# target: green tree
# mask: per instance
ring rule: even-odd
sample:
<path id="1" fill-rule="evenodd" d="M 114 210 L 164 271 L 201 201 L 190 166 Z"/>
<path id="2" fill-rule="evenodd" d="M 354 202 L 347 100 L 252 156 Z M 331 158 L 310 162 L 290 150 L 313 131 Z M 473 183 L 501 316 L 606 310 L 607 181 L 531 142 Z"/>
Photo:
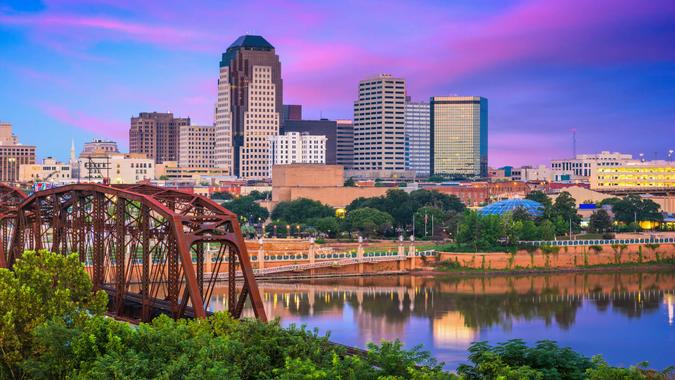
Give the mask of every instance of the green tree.
<path id="1" fill-rule="evenodd" d="M 476 250 L 488 250 L 495 249 L 501 238 L 505 236 L 504 231 L 504 227 L 501 216 L 495 215 L 484 215 L 472 210 L 466 211 L 459 225 L 457 240 L 458 242 L 472 246 Z"/>
<path id="2" fill-rule="evenodd" d="M 539 236 L 541 240 L 552 240 L 555 238 L 556 230 L 555 225 L 549 220 L 544 220 L 539 226 Z"/>
<path id="3" fill-rule="evenodd" d="M 91 282 L 76 253 L 66 256 L 44 251 L 37 252 L 27 251 L 15 263 L 12 271 L 0 268 L 0 378 L 20 378 L 21 370 L 20 365 L 34 350 L 32 335 L 33 329 L 41 324 L 54 318 L 62 320 L 79 321 L 91 315 L 102 315 L 107 304 L 107 295 L 101 291 L 93 294 Z"/>
<path id="4" fill-rule="evenodd" d="M 318 218 L 314 218 L 307 220 L 306 225 L 314 227 L 318 231 L 326 234 L 330 237 L 336 236 L 341 230 L 341 224 L 339 220 L 335 217 L 328 216 L 326 217 Z"/>
<path id="5" fill-rule="evenodd" d="M 354 181 L 353 177 L 348 178 L 350 179 L 345 180 L 344 185 L 346 187 L 355 187 L 356 185 L 355 181 Z"/>
<path id="6" fill-rule="evenodd" d="M 598 210 L 594 212 L 590 217 L 589 224 L 589 230 L 596 232 L 603 232 L 608 230 L 611 228 L 612 222 L 611 218 L 609 214 L 606 210 L 602 209 L 598 209 Z"/>
<path id="7" fill-rule="evenodd" d="M 522 221 L 520 222 L 530 221 L 532 218 L 530 214 L 524 207 L 520 206 L 514 209 L 511 213 L 511 218 L 515 221 Z"/>
<path id="8" fill-rule="evenodd" d="M 579 231 L 581 219 L 577 213 L 576 201 L 570 194 L 569 192 L 563 191 L 556 198 L 552 208 L 552 216 L 555 218 L 559 217 L 567 223 L 569 228 L 570 222 L 573 231 Z"/>
<path id="9" fill-rule="evenodd" d="M 273 220 L 280 220 L 292 224 L 301 224 L 312 218 L 319 218 L 335 216 L 335 209 L 329 206 L 325 205 L 318 201 L 312 200 L 305 198 L 301 198 L 296 200 L 281 202 L 276 206 L 272 212 L 271 216 Z"/>
<path id="10" fill-rule="evenodd" d="M 252 196 L 241 196 L 239 197 L 223 203 L 222 206 L 235 213 L 242 219 L 251 223 L 255 223 L 264 221 L 269 217 L 269 212 L 263 207 L 258 204 Z"/>
<path id="11" fill-rule="evenodd" d="M 254 190 L 249 193 L 249 196 L 253 198 L 255 200 L 266 200 L 271 199 L 271 192 L 269 191 L 262 191 Z"/>
<path id="12" fill-rule="evenodd" d="M 444 228 L 447 229 L 448 227 L 447 223 L 450 216 L 442 210 L 434 207 L 425 206 L 418 209 L 415 213 L 415 233 L 417 237 L 429 236 L 431 237 L 438 236 Z"/>
<path id="13" fill-rule="evenodd" d="M 391 230 L 394 222 L 392 216 L 385 212 L 376 209 L 365 207 L 348 212 L 345 222 L 347 228 L 351 231 L 357 231 L 363 235 L 369 237 L 377 235 L 382 235 Z"/>
<path id="14" fill-rule="evenodd" d="M 635 221 L 659 221 L 663 220 L 663 216 L 659 210 L 660 206 L 652 200 L 642 198 L 636 194 L 631 194 L 618 201 L 612 201 L 612 210 L 615 216 L 616 220 L 623 222 L 625 224 L 629 224 Z"/>
<path id="15" fill-rule="evenodd" d="M 220 200 L 229 200 L 233 199 L 233 195 L 226 191 L 221 191 L 219 192 L 215 192 L 211 194 L 211 199 Z"/>

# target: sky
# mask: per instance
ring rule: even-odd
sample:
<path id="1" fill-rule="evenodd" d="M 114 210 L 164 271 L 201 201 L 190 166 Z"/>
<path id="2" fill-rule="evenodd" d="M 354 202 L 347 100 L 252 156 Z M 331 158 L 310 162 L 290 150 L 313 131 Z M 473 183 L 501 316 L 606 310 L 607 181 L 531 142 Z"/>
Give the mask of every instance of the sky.
<path id="1" fill-rule="evenodd" d="M 572 155 L 572 129 L 576 130 L 578 154 L 609 150 L 665 159 L 668 149 L 675 149 L 675 0 L 564 0 L 314 1 L 132 0 L 0 0 L 0 120 L 12 123 L 21 143 L 38 146 L 38 157 L 68 158 L 72 139 L 79 150 L 84 142 L 93 138 L 115 139 L 127 150 L 129 117 L 148 111 L 170 111 L 197 124 L 212 124 L 220 55 L 241 34 L 261 34 L 274 45 L 281 61 L 285 104 L 303 104 L 304 118 L 352 118 L 359 80 L 384 72 L 406 79 L 408 94 L 418 101 L 449 94 L 484 96 L 489 100 L 489 166 L 540 164 Z"/>

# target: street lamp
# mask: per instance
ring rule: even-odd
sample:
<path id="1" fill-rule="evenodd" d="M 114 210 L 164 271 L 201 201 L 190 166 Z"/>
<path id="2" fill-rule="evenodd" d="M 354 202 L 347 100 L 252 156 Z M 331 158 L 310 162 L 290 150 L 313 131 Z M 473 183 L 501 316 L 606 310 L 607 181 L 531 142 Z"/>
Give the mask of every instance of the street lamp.
<path id="1" fill-rule="evenodd" d="M 289 238 L 291 235 L 291 226 L 287 224 L 286 227 L 286 238 Z"/>
<path id="2" fill-rule="evenodd" d="M 297 236 L 299 239 L 300 235 L 300 230 L 301 226 L 299 224 L 296 226 L 297 230 Z"/>

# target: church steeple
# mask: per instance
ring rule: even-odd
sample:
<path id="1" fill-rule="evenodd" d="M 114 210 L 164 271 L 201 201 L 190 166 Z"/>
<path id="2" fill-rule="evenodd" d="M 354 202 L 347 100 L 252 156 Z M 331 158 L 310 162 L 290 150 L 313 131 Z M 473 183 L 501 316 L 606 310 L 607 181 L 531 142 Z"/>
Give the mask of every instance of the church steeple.
<path id="1" fill-rule="evenodd" d="M 74 140 L 75 139 L 71 140 L 70 158 L 70 163 L 74 163 L 76 160 L 75 149 Z"/>

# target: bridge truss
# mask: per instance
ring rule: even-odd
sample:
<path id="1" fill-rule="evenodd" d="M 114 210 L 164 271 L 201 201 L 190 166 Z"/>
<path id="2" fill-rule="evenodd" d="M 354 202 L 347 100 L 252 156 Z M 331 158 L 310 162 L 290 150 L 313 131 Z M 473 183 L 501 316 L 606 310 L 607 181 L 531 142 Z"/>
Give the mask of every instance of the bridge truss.
<path id="1" fill-rule="evenodd" d="M 77 252 L 89 273 L 95 290 L 105 290 L 109 295 L 109 310 L 112 315 L 146 321 L 161 313 L 176 317 L 204 317 L 210 312 L 209 303 L 220 272 L 227 272 L 228 298 L 227 310 L 236 318 L 241 317 L 246 301 L 250 300 L 255 316 L 264 321 L 266 316 L 236 215 L 205 197 L 148 185 L 104 185 L 87 183 L 63 186 L 37 192 L 29 197 L 17 190 L 7 186 L 0 186 L 0 266 L 11 268 L 24 251 L 44 249 L 63 254 Z M 210 267 L 217 269 L 211 273 L 204 273 L 206 244 L 218 253 L 211 255 Z M 235 281 L 238 271 L 244 281 Z"/>

